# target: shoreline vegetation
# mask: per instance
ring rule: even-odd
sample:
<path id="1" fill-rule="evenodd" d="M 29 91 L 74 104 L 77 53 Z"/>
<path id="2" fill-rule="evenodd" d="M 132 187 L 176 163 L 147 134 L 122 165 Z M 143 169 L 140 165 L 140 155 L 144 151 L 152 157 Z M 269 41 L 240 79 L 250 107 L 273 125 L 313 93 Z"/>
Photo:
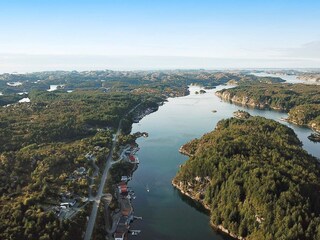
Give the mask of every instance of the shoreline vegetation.
<path id="1" fill-rule="evenodd" d="M 200 203 L 210 211 L 210 225 L 236 239 L 279 239 L 283 238 L 298 239 L 316 239 L 320 237 L 320 212 L 317 207 L 320 201 L 320 166 L 318 160 L 302 149 L 301 144 L 293 130 L 275 121 L 259 117 L 248 117 L 240 119 L 234 118 L 219 121 L 215 130 L 182 146 L 179 151 L 190 157 L 180 168 L 172 183 L 181 193 Z"/>
<path id="2" fill-rule="evenodd" d="M 192 200 L 198 203 L 208 211 L 210 216 L 211 210 L 211 209 L 210 205 L 205 203 L 199 196 L 198 192 L 194 192 L 190 187 L 188 190 L 184 190 L 184 187 L 181 181 L 179 184 L 174 178 L 171 182 L 172 186 L 178 190 L 183 195 L 188 197 Z M 220 231 L 224 234 L 226 234 L 231 237 L 236 239 L 243 240 L 245 239 L 240 236 L 238 236 L 222 226 L 223 225 L 216 225 L 211 222 L 210 223 L 211 227 L 219 232 Z M 180 153 L 189 157 L 194 157 L 194 150 L 191 150 L 189 144 L 188 146 L 188 143 L 179 148 Z M 198 140 L 199 139 L 194 139 L 193 142 Z M 179 166 L 182 167 L 183 165 Z M 208 181 L 210 181 L 209 178 Z"/>
<path id="3" fill-rule="evenodd" d="M 124 134 L 129 131 L 136 115 L 147 114 L 149 108 L 156 108 L 164 99 L 160 97 L 144 94 L 112 93 L 106 94 L 99 91 L 85 91 L 69 93 L 38 91 L 30 95 L 32 102 L 14 105 L 0 109 L 0 123 L 5 124 L 0 132 L 1 138 L 0 170 L 2 177 L 0 189 L 2 194 L 0 201 L 2 206 L 0 219 L 2 227 L 1 238 L 6 239 L 68 239 L 72 236 L 82 236 L 82 231 L 86 225 L 86 216 L 90 210 L 90 204 L 96 193 L 102 170 L 105 164 L 105 159 L 110 151 L 113 135 L 119 121 L 129 110 L 138 105 L 137 112 L 129 115 L 122 121 L 122 130 Z"/>
<path id="4" fill-rule="evenodd" d="M 81 236 L 86 225 L 86 217 L 91 207 L 90 202 L 96 192 L 106 157 L 110 151 L 113 136 L 120 120 L 132 107 L 139 105 L 135 112 L 128 115 L 122 122 L 122 132 L 126 137 L 130 133 L 132 124 L 158 109 L 168 98 L 189 95 L 188 85 L 195 84 L 209 89 L 232 80 L 240 85 L 254 81 L 265 82 L 283 82 L 280 78 L 257 77 L 240 73 L 201 71 L 134 72 L 121 72 L 106 71 L 72 72 L 45 72 L 26 74 L 0 74 L 0 105 L 0 124 L 2 128 L 0 135 L 0 170 L 3 180 L 0 186 L 1 195 L 0 202 L 2 206 L 0 220 L 3 227 L 0 236 L 5 239 L 56 239 L 67 239 L 71 236 Z M 98 238 L 107 234 L 100 229 L 93 234 Z M 100 211 L 95 229 L 103 223 L 102 216 Z M 16 103 L 20 98 L 29 98 L 32 102 Z M 48 91 L 50 85 L 59 85 L 56 91 Z"/>
<path id="5" fill-rule="evenodd" d="M 308 135 L 308 139 L 314 142 L 320 142 L 320 133 L 312 133 L 309 137 Z"/>
<path id="6" fill-rule="evenodd" d="M 100 90 L 104 92 L 129 92 L 138 94 L 145 93 L 160 95 L 164 97 L 173 97 L 182 96 L 188 94 L 188 86 L 193 84 L 202 86 L 206 89 L 214 88 L 219 85 L 231 82 L 238 84 L 253 82 L 263 82 L 267 83 L 284 82 L 281 78 L 273 77 L 259 77 L 252 75 L 245 74 L 240 71 L 236 72 L 199 70 L 143 71 L 119 71 L 105 70 L 103 71 L 85 71 L 81 72 L 73 71 L 54 71 L 40 72 L 21 74 L 0 74 L 0 106 L 5 106 L 9 104 L 15 103 L 24 98 L 28 97 L 29 93 L 35 90 L 46 91 L 51 91 L 53 86 L 57 86 L 54 91 L 66 92 L 70 93 L 74 91 L 85 90 Z"/>
<path id="7" fill-rule="evenodd" d="M 288 117 L 285 121 L 301 126 L 306 126 L 317 132 L 320 132 L 320 85 L 288 84 L 253 84 L 251 85 L 243 85 L 230 89 L 226 89 L 216 92 L 216 95 L 223 100 L 244 106 L 262 109 L 271 109 L 279 111 L 283 111 L 288 113 Z"/>
<path id="8" fill-rule="evenodd" d="M 198 203 L 207 210 L 208 210 L 210 214 L 211 210 L 211 209 L 209 205 L 205 204 L 202 200 L 198 199 L 194 196 L 197 193 L 187 192 L 189 191 L 184 191 L 183 186 L 177 184 L 173 179 L 172 182 L 171 181 L 173 187 L 180 191 L 181 194 L 188 197 L 194 201 Z M 233 238 L 241 240 L 244 240 L 245 238 L 238 236 L 222 226 L 223 225 L 216 225 L 211 222 L 210 221 L 210 226 L 214 229 L 219 232 L 219 231 Z"/>

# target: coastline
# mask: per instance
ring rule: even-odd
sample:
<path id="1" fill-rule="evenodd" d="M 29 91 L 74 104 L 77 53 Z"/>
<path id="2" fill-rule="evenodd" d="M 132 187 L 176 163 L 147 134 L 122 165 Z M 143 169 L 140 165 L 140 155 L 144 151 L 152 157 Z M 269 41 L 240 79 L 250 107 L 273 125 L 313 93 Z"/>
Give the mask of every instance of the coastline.
<path id="1" fill-rule="evenodd" d="M 254 100 L 243 97 L 241 98 L 242 97 L 233 96 L 231 97 L 229 92 L 226 92 L 222 93 L 216 92 L 215 95 L 222 99 L 222 100 L 231 102 L 233 104 L 246 107 L 254 108 L 262 110 L 269 110 L 285 112 L 288 114 L 289 112 L 285 109 L 278 107 L 272 107 L 265 103 L 261 103 L 257 104 Z M 291 120 L 289 114 L 287 118 L 280 119 L 283 121 L 296 125 L 300 127 L 305 127 L 317 132 L 319 131 L 318 127 L 311 124 L 299 124 L 296 120 L 292 119 Z"/>
<path id="2" fill-rule="evenodd" d="M 300 124 L 296 121 L 291 119 L 288 117 L 286 118 L 282 118 L 279 120 L 290 123 L 291 124 L 295 125 L 299 127 L 303 127 L 308 128 L 312 130 L 316 133 L 319 133 L 320 131 L 319 131 L 320 129 L 316 126 L 312 124 Z"/>
<path id="3" fill-rule="evenodd" d="M 205 214 L 201 217 L 205 218 L 205 223 L 203 224 L 208 230 L 214 234 L 215 231 L 212 231 L 212 230 L 211 227 L 214 228 L 215 229 L 223 235 L 232 237 L 236 239 L 242 239 L 238 236 L 234 236 L 236 235 L 232 233 L 229 232 L 230 228 L 228 229 L 224 228 L 224 226 L 216 226 L 212 224 L 211 223 L 208 218 L 208 213 L 207 211 L 210 210 L 210 206 L 205 206 L 201 201 L 197 201 L 197 196 L 193 197 L 192 198 L 193 192 L 189 192 L 187 191 L 188 187 L 186 187 L 186 183 L 181 189 L 177 184 L 179 185 L 179 181 L 172 181 L 172 179 L 167 179 L 172 183 L 173 187 L 171 191 L 175 192 L 176 197 L 181 201 L 181 200 L 185 201 L 188 205 L 193 207 L 197 206 L 197 211 L 206 211 L 204 212 Z M 178 146 L 174 147 L 181 153 L 188 156 L 191 156 L 184 148 L 178 145 Z M 211 226 L 210 228 L 208 228 L 208 224 L 209 222 Z M 143 125 L 140 129 L 138 130 L 142 131 L 143 127 Z M 185 164 L 182 162 L 178 164 Z M 186 143 L 189 140 L 185 140 Z M 185 160 L 188 158 L 182 158 Z M 226 227 L 226 223 L 222 223 L 225 225 Z M 234 233 L 237 233 L 237 231 L 234 231 Z M 276 117 L 281 118 L 277 116 L 276 114 Z M 177 169 L 177 166 L 174 167 Z M 280 115 L 283 116 L 283 114 Z"/>
<path id="4" fill-rule="evenodd" d="M 188 150 L 185 150 L 184 145 L 180 147 L 179 150 L 180 153 L 189 157 L 190 157 L 194 156 L 190 153 L 186 151 Z"/>
<path id="5" fill-rule="evenodd" d="M 222 93 L 216 92 L 215 95 L 219 97 L 221 99 L 225 101 L 228 101 L 232 103 L 237 105 L 250 107 L 264 110 L 265 109 L 271 109 L 277 111 L 286 111 L 288 110 L 278 107 L 274 107 L 270 106 L 266 103 L 257 103 L 252 99 L 245 97 L 239 97 L 235 95 L 231 97 L 231 93 L 227 92 Z"/>
<path id="6" fill-rule="evenodd" d="M 210 212 L 211 212 L 210 206 L 206 204 L 202 201 L 195 198 L 189 193 L 183 190 L 180 184 L 176 183 L 174 178 L 171 183 L 172 183 L 172 186 L 178 190 L 179 190 L 180 193 L 188 197 L 194 201 L 201 204 L 204 208 Z M 221 232 L 235 239 L 241 240 L 245 240 L 245 238 L 238 236 L 235 234 L 231 232 L 222 225 L 217 225 L 213 224 L 210 220 L 210 226 L 214 229 L 219 232 Z"/>
<path id="7" fill-rule="evenodd" d="M 196 194 L 189 193 L 189 192 L 184 190 L 183 187 L 183 183 L 181 182 L 178 183 L 175 179 L 174 177 L 171 182 L 172 186 L 178 190 L 179 192 L 185 196 L 189 197 L 192 200 L 200 204 L 207 210 L 211 213 L 211 206 L 205 203 L 201 200 L 194 197 Z M 219 231 L 235 239 L 241 240 L 245 240 L 245 238 L 238 236 L 235 234 L 231 232 L 222 225 L 217 225 L 213 224 L 210 220 L 210 226 L 214 229 L 219 232 Z M 184 147 L 186 145 L 182 145 L 179 149 L 179 152 L 184 155 L 191 157 L 194 156 L 188 152 Z"/>
<path id="8" fill-rule="evenodd" d="M 138 123 L 145 117 L 153 113 L 158 111 L 160 106 L 161 106 L 167 101 L 169 97 L 181 97 L 185 96 L 190 95 L 190 91 L 187 87 L 184 91 L 177 94 L 173 96 L 167 96 L 161 101 L 157 102 L 157 105 L 153 107 L 149 107 L 140 109 L 133 114 L 131 121 L 130 128 L 123 132 L 127 134 L 132 134 L 132 127 L 134 123 Z M 118 214 L 120 213 L 115 214 L 113 210 L 108 209 L 109 205 L 108 203 L 105 208 L 105 212 L 109 214 L 109 218 L 113 220 L 106 225 L 108 232 L 109 237 L 116 233 L 116 230 L 120 220 L 120 217 L 125 217 Z M 137 217 L 134 217 L 134 207 L 131 199 L 135 199 L 134 192 L 132 189 L 129 193 L 130 196 L 127 201 L 129 207 L 130 205 L 130 224 Z M 130 181 L 134 178 L 133 174 L 138 168 L 139 161 L 133 164 L 133 168 L 128 172 L 129 180 L 125 181 L 125 185 L 128 186 Z M 115 187 L 111 194 L 116 196 L 116 201 L 121 211 L 124 204 L 121 204 L 123 200 L 117 190 L 117 187 Z M 140 137 L 148 137 L 148 133 L 144 132 L 138 132 L 136 137 L 134 141 L 134 145 L 139 149 L 139 144 L 135 141 Z M 117 186 L 121 182 L 119 182 L 114 185 Z M 118 161 L 123 163 L 123 160 Z M 117 219 L 113 219 L 114 217 Z"/>

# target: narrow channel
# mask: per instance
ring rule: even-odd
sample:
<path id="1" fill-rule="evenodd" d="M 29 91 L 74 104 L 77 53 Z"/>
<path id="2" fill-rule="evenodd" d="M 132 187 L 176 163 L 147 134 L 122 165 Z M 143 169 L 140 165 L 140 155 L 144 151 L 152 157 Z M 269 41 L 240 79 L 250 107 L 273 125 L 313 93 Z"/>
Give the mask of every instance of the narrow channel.
<path id="1" fill-rule="evenodd" d="M 169 99 L 158 111 L 147 116 L 138 123 L 133 125 L 132 132 L 149 132 L 149 138 L 141 138 L 137 139 L 140 149 L 138 155 L 140 162 L 138 169 L 133 175 L 133 179 L 129 184 L 134 190 L 137 197 L 133 202 L 135 214 L 143 217 L 143 221 L 136 221 L 132 224 L 131 229 L 138 229 L 142 232 L 138 235 L 138 239 L 169 240 L 202 239 L 221 240 L 230 238 L 214 231 L 209 225 L 209 217 L 202 209 L 187 198 L 183 196 L 171 186 L 171 180 L 179 169 L 179 165 L 185 162 L 187 158 L 178 152 L 179 147 L 192 139 L 201 137 L 205 133 L 213 130 L 220 119 L 232 117 L 233 112 L 239 109 L 244 109 L 252 115 L 257 115 L 280 121 L 281 118 L 286 117 L 287 113 L 265 110 L 249 109 L 221 101 L 214 92 L 227 86 L 219 86 L 215 89 L 209 90 L 204 94 L 194 94 L 201 89 L 197 86 L 190 86 L 190 95 L 183 97 Z M 307 139 L 311 132 L 309 128 L 303 128 L 282 122 L 294 129 L 308 152 L 320 158 L 319 144 L 314 143 Z"/>

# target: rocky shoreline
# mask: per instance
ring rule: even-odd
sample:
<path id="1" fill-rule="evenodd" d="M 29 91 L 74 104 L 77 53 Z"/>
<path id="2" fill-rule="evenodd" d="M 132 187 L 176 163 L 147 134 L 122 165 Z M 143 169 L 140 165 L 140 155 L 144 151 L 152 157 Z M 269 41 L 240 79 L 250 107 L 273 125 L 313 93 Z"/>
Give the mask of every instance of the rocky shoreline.
<path id="1" fill-rule="evenodd" d="M 317 125 L 319 124 L 312 123 L 304 124 L 300 123 L 296 120 L 293 119 L 289 117 L 287 118 L 281 118 L 281 120 L 289 123 L 292 124 L 296 125 L 300 127 L 304 127 L 309 128 L 314 131 L 316 132 L 320 132 L 320 126 Z"/>
<path id="2" fill-rule="evenodd" d="M 179 150 L 180 153 L 189 157 L 190 157 L 194 156 L 188 152 L 189 151 L 185 150 L 184 145 L 180 147 Z"/>
<path id="3" fill-rule="evenodd" d="M 183 188 L 183 183 L 181 182 L 176 182 L 174 178 L 171 182 L 172 186 L 178 190 L 180 191 L 180 193 L 188 197 L 194 201 L 200 204 L 207 210 L 210 212 L 211 212 L 211 210 L 210 205 L 206 204 L 203 200 L 200 199 L 195 197 L 197 194 L 198 193 L 193 193 L 190 191 L 185 191 Z M 228 235 L 229 236 L 236 239 L 241 240 L 245 240 L 245 238 L 238 236 L 222 226 L 223 225 L 216 225 L 211 222 L 210 221 L 210 226 L 216 230 Z M 179 152 L 184 155 L 191 157 L 194 156 L 188 152 L 184 147 L 186 145 L 184 145 L 179 148 Z"/>
<path id="4" fill-rule="evenodd" d="M 313 133 L 309 136 L 308 135 L 308 139 L 314 142 L 320 142 L 320 132 L 317 132 Z"/>
<path id="5" fill-rule="evenodd" d="M 188 192 L 184 191 L 181 185 L 175 182 L 175 179 L 173 179 L 171 183 L 172 183 L 173 187 L 180 191 L 182 194 L 188 197 L 194 201 L 199 203 L 206 209 L 210 212 L 211 212 L 210 206 L 206 204 L 202 201 L 198 199 L 196 199 L 193 195 Z M 210 226 L 216 230 L 228 235 L 229 236 L 235 239 L 241 240 L 245 240 L 245 238 L 238 236 L 222 226 L 223 225 L 216 225 L 211 222 L 210 221 Z"/>
<path id="6" fill-rule="evenodd" d="M 266 102 L 257 102 L 254 100 L 246 96 L 242 97 L 239 97 L 235 95 L 233 95 L 229 92 L 228 91 L 224 91 L 222 94 L 219 92 L 215 92 L 216 96 L 217 96 L 223 100 L 231 102 L 242 106 L 246 106 L 254 108 L 265 109 L 271 109 L 279 111 L 284 111 L 287 110 L 280 107 L 272 107 Z"/>
<path id="7" fill-rule="evenodd" d="M 233 95 L 229 92 L 225 91 L 222 94 L 219 92 L 214 93 L 220 98 L 223 100 L 228 101 L 237 105 L 250 107 L 254 108 L 263 109 L 261 110 L 269 109 L 277 111 L 287 111 L 287 110 L 280 107 L 272 107 L 267 103 L 260 102 L 256 102 L 256 101 L 247 97 L 239 97 L 235 95 Z M 288 116 L 288 118 L 282 120 L 292 124 L 294 124 L 301 127 L 307 127 L 315 131 L 320 131 L 319 127 L 318 125 L 314 123 L 306 124 L 302 124 L 297 120 L 293 119 Z"/>
<path id="8" fill-rule="evenodd" d="M 297 121 L 289 117 L 287 118 L 281 118 L 281 120 L 289 123 L 292 124 L 296 125 L 300 127 L 304 127 L 309 128 L 316 132 L 320 132 L 320 129 L 318 125 L 313 123 L 304 124 L 300 123 Z"/>

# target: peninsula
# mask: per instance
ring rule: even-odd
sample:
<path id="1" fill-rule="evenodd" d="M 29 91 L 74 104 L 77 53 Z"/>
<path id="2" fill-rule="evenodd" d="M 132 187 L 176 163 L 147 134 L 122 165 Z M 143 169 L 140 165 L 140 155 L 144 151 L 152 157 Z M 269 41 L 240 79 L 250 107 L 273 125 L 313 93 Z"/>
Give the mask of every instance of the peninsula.
<path id="1" fill-rule="evenodd" d="M 292 84 L 275 84 L 257 83 L 255 84 L 246 84 L 230 89 L 226 89 L 216 92 L 216 95 L 225 100 L 237 104 L 263 109 L 270 109 L 288 112 L 288 116 L 287 121 L 302 126 L 307 126 L 316 131 L 320 131 L 320 85 Z"/>
<path id="2" fill-rule="evenodd" d="M 182 147 L 181 151 L 191 157 L 184 163 L 171 183 L 184 194 L 201 203 L 210 211 L 211 223 L 213 227 L 219 229 L 233 237 L 239 239 L 318 239 L 320 235 L 320 212 L 318 206 L 320 199 L 320 166 L 317 160 L 302 149 L 301 144 L 293 130 L 275 121 L 260 117 L 249 117 L 244 119 L 232 118 L 219 121 L 215 130 L 198 139 L 193 140 Z"/>

